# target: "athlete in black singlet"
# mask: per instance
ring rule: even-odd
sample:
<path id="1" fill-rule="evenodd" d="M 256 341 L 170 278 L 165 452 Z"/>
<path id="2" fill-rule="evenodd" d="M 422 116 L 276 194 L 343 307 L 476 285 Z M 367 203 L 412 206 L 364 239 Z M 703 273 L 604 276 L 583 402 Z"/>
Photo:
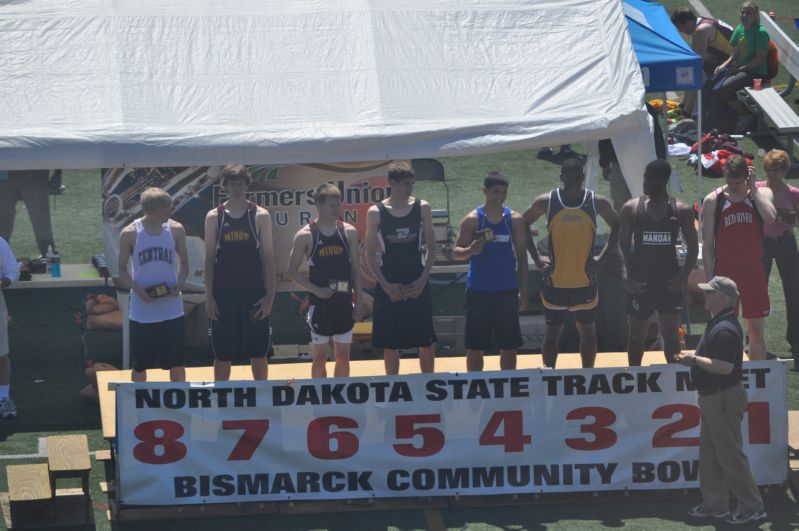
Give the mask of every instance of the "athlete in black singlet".
<path id="1" fill-rule="evenodd" d="M 359 267 L 358 234 L 356 228 L 338 219 L 342 200 L 340 189 L 329 183 L 324 183 L 316 188 L 314 197 L 318 214 L 317 218 L 299 230 L 295 236 L 289 262 L 288 273 L 295 282 L 308 291 L 310 304 L 307 317 L 314 354 L 312 377 L 327 377 L 326 365 L 329 341 L 333 340 L 336 362 L 334 372 L 335 377 L 349 377 L 349 354 L 352 338 L 353 323 L 362 319 L 362 293 Z M 307 256 L 309 271 L 307 279 L 298 268 Z"/>
<path id="2" fill-rule="evenodd" d="M 657 310 L 663 342 L 663 348 L 667 363 L 673 361 L 680 348 L 678 331 L 685 282 L 697 259 L 698 245 L 693 213 L 687 206 L 669 197 L 667 188 L 671 170 L 669 163 L 663 160 L 654 160 L 647 165 L 644 176 L 644 195 L 628 201 L 621 209 L 620 245 L 627 273 L 625 281 L 627 310 L 629 327 L 628 344 L 628 361 L 631 366 L 641 365 L 649 321 L 652 314 Z M 687 250 L 683 267 L 679 267 L 676 249 L 678 234 L 682 230 Z"/>
<path id="3" fill-rule="evenodd" d="M 390 197 L 369 208 L 367 222 L 366 255 L 378 281 L 374 295 L 373 346 L 384 349 L 386 374 L 399 374 L 399 349 L 419 348 L 420 365 L 422 372 L 432 372 L 434 368 L 434 344 L 436 340 L 432 317 L 432 295 L 427 281 L 434 262 L 435 243 L 432 225 L 432 212 L 428 203 L 411 196 L 416 175 L 408 163 L 394 163 L 389 167 L 388 176 L 392 191 Z M 423 264 L 421 248 L 422 235 L 427 246 L 427 254 Z M 377 263 L 376 254 L 382 242 L 382 266 Z"/>
<path id="4" fill-rule="evenodd" d="M 251 177 L 245 166 L 229 165 L 222 171 L 221 184 L 227 191 L 230 199 L 207 214 L 205 224 L 205 267 L 206 309 L 211 322 L 211 347 L 215 357 L 214 372 L 216 380 L 229 380 L 232 360 L 251 359 L 253 379 L 267 379 L 267 356 L 272 354 L 270 316 L 275 293 L 275 282 L 272 243 L 271 220 L 268 211 L 247 200 L 246 193 Z"/>

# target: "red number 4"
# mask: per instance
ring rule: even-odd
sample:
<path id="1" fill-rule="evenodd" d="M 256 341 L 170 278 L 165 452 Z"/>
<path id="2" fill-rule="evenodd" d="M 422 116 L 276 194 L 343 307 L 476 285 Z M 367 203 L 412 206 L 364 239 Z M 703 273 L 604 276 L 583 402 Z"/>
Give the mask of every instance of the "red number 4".
<path id="1" fill-rule="evenodd" d="M 532 436 L 524 433 L 522 411 L 517 410 L 515 411 L 501 411 L 495 412 L 489 420 L 484 430 L 479 439 L 480 446 L 491 445 L 499 445 L 504 446 L 505 452 L 522 452 L 525 444 L 530 444 L 532 440 Z M 503 428 L 503 435 L 497 435 L 501 425 Z"/>

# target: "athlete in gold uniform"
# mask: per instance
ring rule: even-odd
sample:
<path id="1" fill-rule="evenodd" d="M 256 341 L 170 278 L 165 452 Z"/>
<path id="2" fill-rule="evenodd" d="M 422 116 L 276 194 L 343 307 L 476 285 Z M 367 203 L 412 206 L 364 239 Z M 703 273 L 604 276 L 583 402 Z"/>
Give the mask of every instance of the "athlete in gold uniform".
<path id="1" fill-rule="evenodd" d="M 583 188 L 585 176 L 582 162 L 574 157 L 563 162 L 561 169 L 561 179 L 563 186 L 537 197 L 523 215 L 528 227 L 543 215 L 547 216 L 549 257 L 539 256 L 531 235 L 528 239 L 528 249 L 537 266 L 543 272 L 542 302 L 545 308 L 546 324 L 544 342 L 542 349 L 545 366 L 554 367 L 557 359 L 558 347 L 567 311 L 573 312 L 580 338 L 580 350 L 583 367 L 593 367 L 597 350 L 594 309 L 599 301 L 595 274 L 611 251 L 616 248 L 618 241 L 619 217 L 607 199 Z M 610 227 L 609 239 L 599 255 L 593 256 L 597 213 Z"/>

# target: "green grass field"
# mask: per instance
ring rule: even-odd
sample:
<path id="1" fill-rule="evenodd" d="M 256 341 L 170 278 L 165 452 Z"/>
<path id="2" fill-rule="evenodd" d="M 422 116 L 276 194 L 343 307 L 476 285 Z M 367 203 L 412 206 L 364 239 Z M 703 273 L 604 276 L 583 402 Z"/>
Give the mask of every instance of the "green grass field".
<path id="1" fill-rule="evenodd" d="M 0 464 L 43 462 L 42 458 L 17 459 L 9 456 L 38 453 L 39 438 L 50 434 L 72 432 L 88 433 L 91 451 L 108 448 L 100 433 L 99 408 L 81 401 L 76 395 L 82 386 L 83 357 L 77 328 L 71 324 L 71 311 L 80 304 L 81 290 L 62 290 L 50 293 L 35 291 L 9 293 L 9 303 L 15 322 L 11 330 L 14 369 L 12 389 L 20 407 L 20 420 L 0 423 Z M 601 496 L 593 501 L 520 507 L 452 508 L 440 512 L 443 529 L 537 529 L 586 530 L 604 527 L 631 529 L 696 529 L 684 515 L 685 508 L 697 502 L 693 491 L 684 497 L 620 502 Z M 537 158 L 535 151 L 520 151 L 482 156 L 443 159 L 450 190 L 451 214 L 454 225 L 471 209 L 482 202 L 480 184 L 484 173 L 498 168 L 512 178 L 508 206 L 521 212 L 534 196 L 558 185 L 558 165 Z M 269 516 L 223 520 L 208 518 L 186 522 L 177 521 L 119 525 L 114 529 L 191 529 L 196 530 L 237 529 L 424 529 L 431 525 L 422 509 L 329 515 Z M 52 214 L 56 241 L 66 263 L 86 263 L 93 254 L 102 252 L 99 171 L 65 171 L 66 194 L 56 197 Z M 773 488 L 766 499 L 770 520 L 762 529 L 799 529 L 796 501 L 788 492 Z M 788 355 L 784 340 L 785 312 L 779 277 L 774 274 L 769 285 L 773 311 L 766 327 L 769 349 L 784 357 Z M 23 204 L 18 204 L 17 228 L 11 244 L 19 257 L 38 255 Z M 91 481 L 97 529 L 112 529 L 105 517 L 105 495 L 99 490 L 99 482 L 105 480 L 101 464 L 94 464 Z M 118 360 L 119 335 L 97 333 L 92 335 L 90 347 L 102 352 L 98 359 Z M 681 159 L 671 161 L 685 188 L 680 197 L 687 202 L 694 202 L 697 196 L 693 175 Z M 716 15 L 730 22 L 736 22 L 739 2 L 727 0 L 705 0 L 705 5 Z M 418 183 L 417 195 L 430 200 L 435 208 L 444 208 L 445 198 L 441 184 Z M 781 15 L 799 16 L 799 4 L 794 0 L 761 2 L 760 9 L 777 11 Z M 799 410 L 799 372 L 789 374 L 789 408 Z M 704 180 L 702 194 L 718 185 L 719 180 Z M 791 24 L 782 24 L 791 36 L 799 42 L 799 33 Z M 663 3 L 669 10 L 686 2 L 669 0 Z M 6 490 L 6 475 L 0 472 L 0 491 Z M 600 193 L 607 194 L 607 184 L 600 179 Z M 583 146 L 573 146 L 579 153 L 586 152 Z M 701 529 L 718 529 L 708 524 Z"/>

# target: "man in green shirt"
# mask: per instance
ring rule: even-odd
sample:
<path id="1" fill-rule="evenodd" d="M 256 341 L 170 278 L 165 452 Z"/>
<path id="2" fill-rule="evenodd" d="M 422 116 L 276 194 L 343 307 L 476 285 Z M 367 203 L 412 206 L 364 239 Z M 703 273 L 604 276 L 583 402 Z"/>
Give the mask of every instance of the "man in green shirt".
<path id="1" fill-rule="evenodd" d="M 716 68 L 717 75 L 726 69 L 728 76 L 714 86 L 714 90 L 710 113 L 714 123 L 709 126 L 728 131 L 739 132 L 744 130 L 750 118 L 737 98 L 737 91 L 745 87 L 752 86 L 754 79 L 766 79 L 768 75 L 767 57 L 769 46 L 769 36 L 761 24 L 757 5 L 750 1 L 746 1 L 741 4 L 740 15 L 741 23 L 734 30 L 729 42 L 734 50 L 732 55 L 723 63 Z M 727 116 L 738 119 L 732 129 L 724 122 Z"/>

